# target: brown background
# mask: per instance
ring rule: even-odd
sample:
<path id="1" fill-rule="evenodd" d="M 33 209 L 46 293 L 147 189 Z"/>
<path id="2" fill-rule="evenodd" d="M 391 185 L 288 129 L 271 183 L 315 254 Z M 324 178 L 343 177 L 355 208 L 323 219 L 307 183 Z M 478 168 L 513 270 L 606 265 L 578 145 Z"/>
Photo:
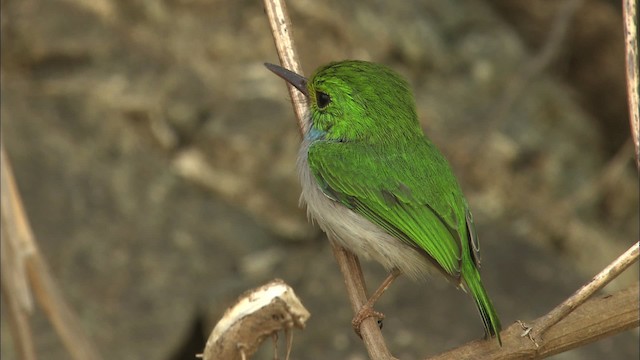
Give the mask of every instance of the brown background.
<path id="1" fill-rule="evenodd" d="M 349 326 L 352 315 L 342 281 L 323 235 L 306 221 L 304 210 L 299 209 L 295 161 L 299 138 L 283 82 L 264 69 L 262 62 L 278 62 L 261 1 L 151 0 L 2 0 L 2 135 L 37 238 L 63 290 L 106 359 L 191 359 L 223 312 L 240 293 L 278 276 L 292 285 L 312 314 L 306 330 L 295 334 L 293 357 L 301 359 L 365 359 L 366 351 Z M 506 327 L 517 319 L 528 321 L 547 312 L 638 239 L 638 177 L 632 160 L 625 92 L 621 12 L 617 1 L 584 1 L 576 11 L 564 11 L 562 1 L 364 1 L 360 2 L 292 0 L 289 5 L 305 72 L 334 59 L 356 58 L 385 63 L 407 76 L 414 90 L 424 130 L 449 158 L 473 209 L 482 243 L 483 278 Z M 401 278 L 379 302 L 378 309 L 387 314 L 383 331 L 393 353 L 405 360 L 443 351 L 482 335 L 482 324 L 470 299 L 440 279 L 417 285 Z M 559 355 L 557 359 L 638 359 L 638 329 Z M 38 351 L 42 359 L 69 358 L 39 311 L 34 318 Z M 2 359 L 15 359 L 4 315 L 2 323 Z M 364 268 L 372 287 L 385 276 L 378 265 L 366 263 Z M 637 265 L 606 289 L 619 289 L 637 278 Z M 557 40 L 548 62 L 543 56 L 545 47 Z M 566 34 L 552 35 L 557 24 L 566 24 Z M 270 358 L 271 344 L 256 358 Z"/>

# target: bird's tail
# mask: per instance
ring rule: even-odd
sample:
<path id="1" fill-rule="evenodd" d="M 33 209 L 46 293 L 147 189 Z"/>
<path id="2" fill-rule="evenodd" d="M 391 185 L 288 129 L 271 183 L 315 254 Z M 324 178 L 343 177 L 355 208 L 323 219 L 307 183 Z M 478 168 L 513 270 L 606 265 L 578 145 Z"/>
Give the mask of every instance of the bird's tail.
<path id="1" fill-rule="evenodd" d="M 500 336 L 501 326 L 499 318 L 492 303 L 483 286 L 478 270 L 475 265 L 469 261 L 465 261 L 463 264 L 463 275 L 466 285 L 466 287 L 473 297 L 475 301 L 484 324 L 485 329 L 487 336 L 496 337 L 501 347 L 502 344 Z"/>

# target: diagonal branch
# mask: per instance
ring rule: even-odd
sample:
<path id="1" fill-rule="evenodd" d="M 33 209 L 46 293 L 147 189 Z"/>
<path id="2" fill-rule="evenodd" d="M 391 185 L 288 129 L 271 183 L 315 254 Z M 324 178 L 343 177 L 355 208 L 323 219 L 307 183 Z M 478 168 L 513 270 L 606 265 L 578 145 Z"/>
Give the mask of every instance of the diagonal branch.
<path id="1" fill-rule="evenodd" d="M 587 301 L 566 317 L 551 327 L 545 334 L 544 340 L 539 342 L 537 347 L 526 335 L 526 329 L 516 322 L 501 333 L 503 341 L 503 348 L 498 348 L 483 340 L 477 340 L 431 358 L 428 360 L 486 359 L 539 359 L 563 352 L 639 326 L 640 322 L 640 316 L 638 309 L 639 288 L 637 283 L 628 288 L 609 295 Z"/>
<path id="2" fill-rule="evenodd" d="M 588 283 L 583 286 L 570 297 L 546 315 L 535 322 L 531 336 L 535 341 L 540 337 L 553 325 L 565 317 L 588 299 L 597 291 L 601 289 L 626 269 L 638 259 L 639 249 L 640 243 L 635 243 L 624 253 L 599 273 Z"/>
<path id="3" fill-rule="evenodd" d="M 18 349 L 21 355 L 25 353 L 25 359 L 35 359 L 35 353 L 27 322 L 27 314 L 32 306 L 30 290 L 33 290 L 36 299 L 46 314 L 73 359 L 81 359 L 96 360 L 101 358 L 95 347 L 84 332 L 76 315 L 64 299 L 39 250 L 28 221 L 13 175 L 9 161 L 4 148 L 4 143 L 0 143 L 1 162 L 2 238 L 2 297 L 9 300 L 12 323 L 16 325 L 14 332 Z"/>

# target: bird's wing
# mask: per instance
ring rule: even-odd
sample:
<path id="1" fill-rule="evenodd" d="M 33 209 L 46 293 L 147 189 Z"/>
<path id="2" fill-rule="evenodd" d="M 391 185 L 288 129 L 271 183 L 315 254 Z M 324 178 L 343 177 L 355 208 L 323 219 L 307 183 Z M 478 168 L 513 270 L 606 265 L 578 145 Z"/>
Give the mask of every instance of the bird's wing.
<path id="1" fill-rule="evenodd" d="M 410 145 L 401 152 L 354 143 L 319 141 L 309 146 L 308 159 L 310 168 L 324 194 L 380 226 L 394 236 L 410 245 L 422 250 L 440 266 L 444 273 L 458 280 L 463 253 L 469 251 L 469 241 L 473 226 L 468 223 L 466 203 L 447 162 L 435 147 L 426 141 Z"/>

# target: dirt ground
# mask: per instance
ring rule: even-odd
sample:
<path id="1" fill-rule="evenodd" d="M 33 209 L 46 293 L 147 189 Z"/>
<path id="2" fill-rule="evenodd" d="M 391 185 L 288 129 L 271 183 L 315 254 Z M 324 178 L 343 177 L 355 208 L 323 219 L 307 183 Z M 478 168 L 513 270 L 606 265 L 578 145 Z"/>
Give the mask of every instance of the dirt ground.
<path id="1" fill-rule="evenodd" d="M 1 0 L 1 107 L 2 135 L 35 235 L 64 293 L 106 359 L 192 359 L 225 309 L 244 291 L 280 277 L 293 287 L 312 315 L 305 330 L 294 335 L 293 359 L 366 359 L 366 350 L 350 326 L 352 314 L 343 283 L 326 239 L 299 207 L 295 161 L 300 140 L 284 83 L 264 68 L 263 62 L 278 62 L 261 1 L 217 0 Z M 631 148 L 625 88 L 621 12 L 618 1 L 590 0 L 579 2 L 514 0 L 365 2 L 291 0 L 288 4 L 305 73 L 329 61 L 353 58 L 385 63 L 410 79 L 423 128 L 451 162 L 472 208 L 482 244 L 483 278 L 505 327 L 517 320 L 530 321 L 551 309 L 639 239 L 638 179 Z M 393 354 L 404 360 L 435 354 L 482 336 L 482 324 L 470 298 L 439 278 L 419 285 L 401 278 L 381 299 L 377 308 L 386 314 L 383 333 Z M 558 359 L 638 359 L 639 332 L 635 329 L 554 357 Z M 41 311 L 36 311 L 33 322 L 37 350 L 41 360 L 69 358 Z M 7 321 L 3 313 L 1 355 L 4 360 L 16 359 Z M 622 289 L 638 279 L 637 264 L 608 286 L 604 292 Z M 385 276 L 378 264 L 363 264 L 371 288 Z M 272 345 L 266 343 L 257 359 L 271 358 Z"/>

